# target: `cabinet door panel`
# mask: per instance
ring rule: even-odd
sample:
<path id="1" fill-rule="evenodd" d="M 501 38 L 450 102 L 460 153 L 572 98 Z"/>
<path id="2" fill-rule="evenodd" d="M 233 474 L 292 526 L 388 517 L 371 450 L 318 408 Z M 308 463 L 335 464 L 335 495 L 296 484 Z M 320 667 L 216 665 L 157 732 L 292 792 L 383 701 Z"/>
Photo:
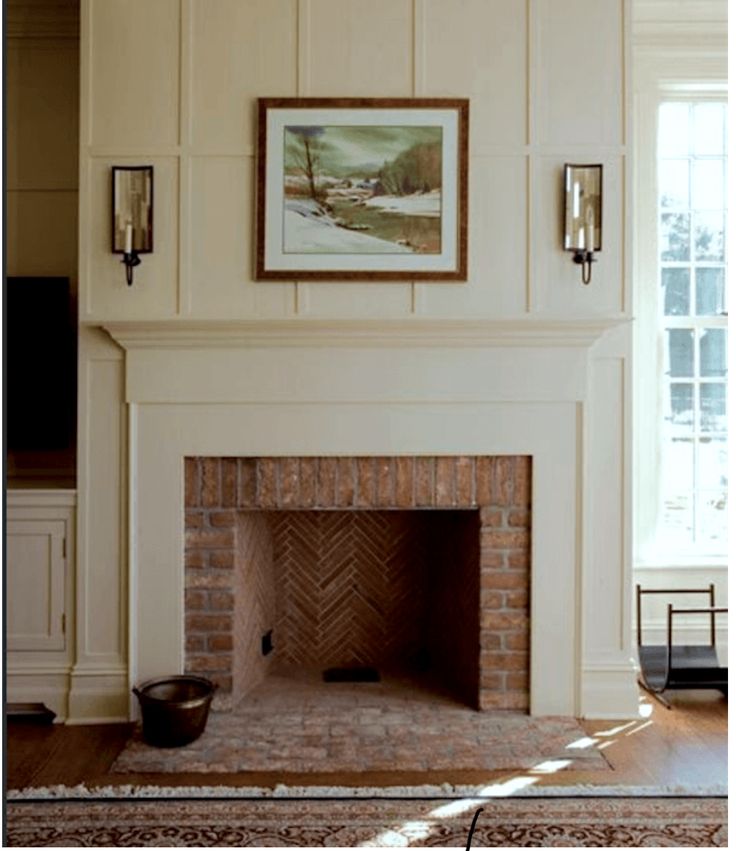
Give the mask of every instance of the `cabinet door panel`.
<path id="1" fill-rule="evenodd" d="M 8 520 L 7 527 L 7 650 L 63 650 L 65 646 L 64 625 L 65 567 L 64 541 L 66 524 L 62 521 Z"/>

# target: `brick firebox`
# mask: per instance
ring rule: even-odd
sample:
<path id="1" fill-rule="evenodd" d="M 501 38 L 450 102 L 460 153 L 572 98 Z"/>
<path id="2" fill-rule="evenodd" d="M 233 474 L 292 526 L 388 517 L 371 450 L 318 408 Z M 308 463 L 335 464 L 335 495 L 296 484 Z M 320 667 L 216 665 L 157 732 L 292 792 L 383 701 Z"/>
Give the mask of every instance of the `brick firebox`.
<path id="1" fill-rule="evenodd" d="M 241 698 L 244 678 L 253 686 L 265 675 L 266 665 L 261 658 L 244 659 L 243 645 L 254 648 L 257 634 L 254 605 L 276 607 L 260 578 L 246 595 L 243 590 L 244 556 L 252 561 L 254 549 L 273 549 L 270 537 L 264 545 L 259 539 L 273 534 L 258 518 L 274 517 L 285 512 L 387 512 L 422 514 L 443 522 L 452 514 L 475 514 L 476 557 L 471 565 L 452 567 L 463 574 L 462 582 L 474 589 L 462 598 L 478 610 L 469 614 L 456 604 L 446 607 L 459 622 L 474 624 L 470 648 L 475 674 L 469 676 L 476 693 L 470 701 L 481 709 L 529 709 L 529 615 L 531 460 L 528 456 L 495 456 L 409 457 L 185 458 L 186 547 L 185 552 L 186 671 L 206 675 L 220 684 L 220 692 Z M 242 599 L 249 595 L 261 601 Z"/>

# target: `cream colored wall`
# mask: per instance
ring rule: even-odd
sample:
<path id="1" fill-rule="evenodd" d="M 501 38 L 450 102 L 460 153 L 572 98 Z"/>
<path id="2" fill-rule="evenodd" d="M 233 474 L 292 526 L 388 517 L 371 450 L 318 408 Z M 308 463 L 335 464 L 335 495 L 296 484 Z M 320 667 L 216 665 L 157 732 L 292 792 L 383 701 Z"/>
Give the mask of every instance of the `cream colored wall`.
<path id="1" fill-rule="evenodd" d="M 81 244 L 82 319 L 89 322 L 142 318 L 434 317 L 617 316 L 628 310 L 627 249 L 623 211 L 626 195 L 625 40 L 627 0 L 174 0 L 87 0 L 82 6 L 83 82 Z M 252 274 L 254 140 L 254 99 L 264 95 L 468 96 L 471 102 L 470 163 L 470 276 L 467 284 L 255 283 Z M 118 258 L 109 252 L 109 169 L 112 164 L 149 163 L 155 166 L 155 250 L 136 271 L 136 284 L 128 289 Z M 561 167 L 566 160 L 605 163 L 604 247 L 591 287 L 581 287 L 579 270 L 560 249 Z"/>
<path id="2" fill-rule="evenodd" d="M 11 276 L 61 276 L 70 278 L 73 297 L 76 301 L 77 280 L 79 65 L 78 13 L 73 4 L 62 0 L 47 3 L 43 10 L 31 0 L 9 4 L 6 27 L 6 184 L 6 275 Z M 74 446 L 66 449 L 42 452 L 10 452 L 8 456 L 8 476 L 11 482 L 22 477 L 74 486 Z"/>
<path id="3" fill-rule="evenodd" d="M 137 428 L 146 421 L 147 405 L 125 405 L 125 387 L 135 386 L 135 360 L 103 335 L 98 326 L 160 319 L 165 328 L 195 322 L 194 350 L 208 346 L 205 321 L 321 320 L 328 331 L 346 320 L 427 320 L 416 326 L 429 352 L 438 344 L 443 320 L 458 320 L 451 333 L 462 336 L 463 321 L 494 320 L 493 334 L 523 334 L 524 324 L 569 319 L 571 336 L 577 320 L 626 320 L 630 311 L 628 215 L 628 0 L 81 0 L 80 281 L 81 360 L 78 608 L 87 614 L 69 703 L 74 720 L 127 715 L 127 659 L 139 656 L 135 629 L 126 637 L 124 609 L 136 624 L 137 578 L 127 559 L 139 546 L 139 501 L 148 498 L 136 490 Z M 252 273 L 256 97 L 275 96 L 450 96 L 470 98 L 469 281 L 461 284 L 255 283 Z M 616 590 L 620 603 L 580 622 L 581 642 L 592 629 L 596 636 L 579 675 L 593 683 L 582 709 L 599 714 L 607 712 L 606 682 L 630 682 L 627 638 L 629 563 L 627 543 L 629 336 L 623 332 L 611 338 L 589 378 L 614 381 L 594 394 L 602 433 L 591 431 L 577 459 L 615 453 L 615 493 L 596 502 L 601 482 L 590 478 L 578 499 L 602 515 L 615 502 L 617 514 L 609 529 L 616 546 L 579 540 L 576 551 L 597 546 L 603 556 L 583 586 L 581 610 L 592 612 L 600 581 Z M 154 253 L 144 257 L 129 288 L 118 258 L 109 252 L 110 165 L 151 163 L 155 168 Z M 588 287 L 581 286 L 579 269 L 561 249 L 561 166 L 566 162 L 604 162 L 604 247 Z M 377 346 L 365 379 L 380 389 L 396 364 L 420 380 L 427 363 L 387 344 Z M 180 342 L 182 359 L 166 380 L 188 388 L 184 359 L 199 377 L 222 359 L 223 369 L 244 380 L 243 359 L 210 353 L 203 360 Z M 462 373 L 485 399 L 487 358 L 478 357 Z M 265 361 L 286 364 L 276 379 L 297 373 L 294 352 L 281 351 Z M 539 670 L 536 688 L 554 702 L 554 688 Z M 509 398 L 527 399 L 522 369 Z M 373 438 L 365 429 L 354 434 L 355 447 L 370 447 Z M 577 660 L 570 659 L 566 669 L 572 683 Z M 166 552 L 177 550 L 167 531 Z M 334 393 L 350 393 L 352 379 Z M 592 467 L 606 480 L 606 464 Z M 553 342 L 548 365 L 556 364 Z M 457 399 L 453 383 L 447 400 Z"/>

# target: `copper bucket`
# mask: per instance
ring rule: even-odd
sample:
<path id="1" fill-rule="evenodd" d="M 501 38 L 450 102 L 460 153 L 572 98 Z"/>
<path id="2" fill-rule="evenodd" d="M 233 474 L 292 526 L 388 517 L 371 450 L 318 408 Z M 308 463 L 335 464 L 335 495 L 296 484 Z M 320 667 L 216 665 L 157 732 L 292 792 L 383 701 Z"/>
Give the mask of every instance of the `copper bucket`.
<path id="1" fill-rule="evenodd" d="M 185 745 L 197 739 L 205 729 L 210 707 L 217 685 L 206 678 L 188 675 L 180 675 L 150 680 L 131 690 L 140 702 L 143 725 L 143 738 L 148 744 L 158 747 L 175 747 Z"/>

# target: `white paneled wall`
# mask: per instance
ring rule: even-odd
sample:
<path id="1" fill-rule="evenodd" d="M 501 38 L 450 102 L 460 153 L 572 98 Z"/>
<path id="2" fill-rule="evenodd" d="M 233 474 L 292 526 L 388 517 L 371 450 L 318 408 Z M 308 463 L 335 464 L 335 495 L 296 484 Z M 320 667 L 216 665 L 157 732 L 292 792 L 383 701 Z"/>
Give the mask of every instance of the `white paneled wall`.
<path id="1" fill-rule="evenodd" d="M 556 398 L 540 397 L 518 357 L 480 358 L 447 353 L 481 319 L 506 346 L 508 336 L 545 334 L 552 341 L 540 360 L 556 375 L 549 387 L 565 386 L 571 377 L 555 366 L 558 343 L 583 325 L 602 329 L 627 319 L 629 292 L 627 76 L 629 0 L 81 0 L 80 320 L 88 326 L 81 356 L 80 411 L 87 443 L 79 468 L 80 561 L 77 593 L 84 626 L 70 704 L 77 721 L 120 714 L 128 656 L 138 658 L 136 630 L 128 643 L 120 607 L 140 593 L 125 580 L 135 576 L 139 529 L 140 505 L 151 497 L 136 491 L 135 460 L 153 401 L 129 397 L 130 435 L 118 423 L 136 379 L 136 357 L 103 340 L 96 326 L 131 327 L 144 320 L 159 320 L 155 334 L 188 327 L 175 368 L 147 378 L 167 385 L 156 398 L 170 417 L 181 413 L 166 395 L 175 390 L 196 401 L 191 410 L 228 429 L 219 400 L 213 412 L 193 390 L 225 380 L 237 416 L 251 424 L 249 380 L 306 392 L 317 407 L 375 386 L 387 413 L 373 427 L 360 406 L 361 426 L 348 436 L 338 428 L 334 452 L 347 440 L 351 454 L 444 448 L 430 442 L 433 420 L 419 415 L 404 444 L 394 446 L 398 407 L 431 378 L 432 396 L 452 422 L 465 416 L 461 389 L 466 383 L 513 420 L 522 401 L 553 406 Z M 255 105 L 261 96 L 466 97 L 470 99 L 469 276 L 466 283 L 255 282 L 253 276 Z M 628 581 L 628 333 L 615 334 L 611 347 L 591 353 L 591 375 L 607 383 L 591 392 L 591 432 L 568 410 L 560 439 L 576 462 L 583 524 L 619 506 L 600 541 L 580 533 L 575 564 L 559 552 L 564 568 L 581 574 L 581 611 L 593 611 L 601 587 L 618 593 L 619 600 L 600 625 L 576 618 L 589 647 L 579 647 L 580 711 L 600 715 L 629 705 L 634 686 L 621 625 L 628 613 L 622 593 Z M 110 168 L 112 164 L 152 164 L 155 168 L 154 254 L 144 256 L 128 288 L 119 256 L 110 254 Z M 563 163 L 604 162 L 604 244 L 589 287 L 582 286 L 579 269 L 561 249 Z M 270 335 L 268 320 L 323 320 L 318 327 L 275 323 L 275 339 L 324 333 L 321 372 L 288 346 L 268 343 L 262 361 L 222 350 L 202 352 L 229 322 L 234 335 Z M 261 440 L 273 452 L 309 454 L 309 448 L 289 441 L 312 433 L 285 417 L 281 400 L 261 433 L 241 432 L 227 451 L 249 451 Z M 345 355 L 330 335 L 361 333 L 361 320 L 409 320 L 392 346 L 373 325 L 364 354 Z M 195 445 L 184 430 L 174 436 L 185 451 L 218 451 L 209 444 Z M 337 385 L 332 364 L 344 363 L 352 374 Z M 392 375 L 407 375 L 404 389 L 390 393 Z M 448 356 L 463 366 L 441 381 Z M 169 470 L 173 492 L 180 486 L 178 461 Z M 414 334 L 424 335 L 420 357 L 413 356 Z M 177 559 L 176 530 L 166 545 Z M 456 436 L 437 429 L 451 449 Z M 452 319 L 450 347 L 441 340 Z M 188 430 L 191 417 L 175 420 Z M 142 614 L 131 608 L 133 625 Z"/>
<path id="2" fill-rule="evenodd" d="M 429 317 L 620 316 L 628 302 L 623 209 L 626 202 L 626 0 L 178 0 L 83 0 L 82 147 L 83 321 L 135 318 L 285 318 L 291 316 L 342 318 L 425 316 Z M 469 281 L 462 284 L 254 283 L 252 253 L 256 98 L 276 96 L 453 96 L 470 98 L 470 160 Z M 136 286 L 127 289 L 118 258 L 109 253 L 109 165 L 136 162 L 155 165 L 155 250 L 136 271 Z M 605 244 L 590 287 L 581 287 L 579 270 L 561 250 L 561 171 L 565 161 L 605 162 Z"/>

